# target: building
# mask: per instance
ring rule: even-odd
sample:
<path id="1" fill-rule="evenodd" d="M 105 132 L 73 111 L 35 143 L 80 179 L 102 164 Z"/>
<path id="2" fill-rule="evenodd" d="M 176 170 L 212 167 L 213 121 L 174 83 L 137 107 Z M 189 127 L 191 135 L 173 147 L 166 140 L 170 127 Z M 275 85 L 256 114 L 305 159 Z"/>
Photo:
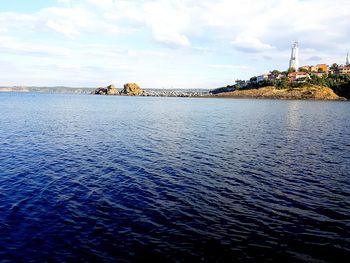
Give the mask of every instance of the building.
<path id="1" fill-rule="evenodd" d="M 350 66 L 349 53 L 348 51 L 346 59 L 346 66 Z"/>
<path id="2" fill-rule="evenodd" d="M 288 72 L 288 77 L 289 81 L 293 82 L 298 80 L 301 79 L 309 79 L 310 77 L 310 75 L 306 72 L 290 72 L 289 74 Z"/>
<path id="3" fill-rule="evenodd" d="M 310 72 L 318 72 L 318 67 L 316 66 L 310 66 Z"/>
<path id="4" fill-rule="evenodd" d="M 291 53 L 291 57 L 289 63 L 289 68 L 293 68 L 297 71 L 299 68 L 299 45 L 297 41 L 293 44 L 293 45 Z"/>
<path id="5" fill-rule="evenodd" d="M 330 67 L 326 64 L 319 64 L 315 66 L 311 65 L 313 66 L 301 66 L 299 69 L 299 71 L 317 72 L 328 72 L 329 68 Z"/>
<path id="6" fill-rule="evenodd" d="M 342 74 L 350 74 L 350 65 L 348 66 L 340 66 L 339 69 L 339 73 Z"/>
<path id="7" fill-rule="evenodd" d="M 285 76 L 284 75 L 280 73 L 276 74 L 273 74 L 271 71 L 268 75 L 268 80 L 272 81 L 281 79 Z"/>
<path id="8" fill-rule="evenodd" d="M 257 80 L 255 81 L 260 82 L 268 79 L 268 74 L 262 74 L 264 75 L 257 76 Z"/>
<path id="9" fill-rule="evenodd" d="M 328 65 L 324 64 L 320 64 L 316 65 L 316 71 L 319 72 L 327 72 L 329 68 Z"/>

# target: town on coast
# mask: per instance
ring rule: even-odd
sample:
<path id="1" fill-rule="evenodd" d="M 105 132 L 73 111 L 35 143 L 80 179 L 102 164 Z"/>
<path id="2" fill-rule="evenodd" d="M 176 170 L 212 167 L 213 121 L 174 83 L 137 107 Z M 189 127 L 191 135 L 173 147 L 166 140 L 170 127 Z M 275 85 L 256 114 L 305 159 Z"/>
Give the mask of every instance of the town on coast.
<path id="1" fill-rule="evenodd" d="M 296 41 L 293 45 L 289 62 L 289 67 L 286 71 L 273 70 L 268 73 L 252 77 L 248 80 L 236 80 L 234 85 L 230 85 L 212 91 L 212 94 L 222 95 L 226 96 L 230 94 L 233 96 L 261 96 L 277 98 L 318 99 L 339 99 L 350 98 L 350 66 L 349 51 L 347 54 L 345 64 L 340 64 L 334 63 L 331 65 L 324 64 L 310 65 L 304 65 L 300 66 L 299 59 L 299 45 Z"/>

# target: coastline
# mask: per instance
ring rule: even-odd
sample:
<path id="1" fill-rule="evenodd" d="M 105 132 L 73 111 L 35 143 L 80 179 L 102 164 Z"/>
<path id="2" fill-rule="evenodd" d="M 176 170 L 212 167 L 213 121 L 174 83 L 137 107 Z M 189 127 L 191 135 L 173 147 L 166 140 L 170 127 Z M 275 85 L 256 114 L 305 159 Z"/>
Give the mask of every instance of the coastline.
<path id="1" fill-rule="evenodd" d="M 150 97 L 170 97 L 193 98 L 243 99 L 260 99 L 283 100 L 315 100 L 322 101 L 320 100 L 333 101 L 346 101 L 347 99 L 336 94 L 330 88 L 316 85 L 308 85 L 302 88 L 284 89 L 278 89 L 274 87 L 267 87 L 255 89 L 239 90 L 224 92 L 216 94 L 212 94 L 206 91 L 202 93 L 196 92 L 192 90 L 164 90 L 160 90 L 146 89 L 140 95 L 114 94 L 106 94 L 101 96 L 127 96 Z M 60 94 L 76 94 L 93 95 L 94 88 L 80 88 L 58 87 L 0 87 L 0 92 L 9 93 L 37 93 Z"/>
<path id="2" fill-rule="evenodd" d="M 258 99 L 266 99 L 289 100 L 316 100 L 339 101 L 346 101 L 346 98 L 338 96 L 334 91 L 327 87 L 320 86 L 314 85 L 309 85 L 304 87 L 299 88 L 285 89 L 278 89 L 274 87 L 267 87 L 256 89 L 241 90 L 237 90 L 229 92 L 225 92 L 213 95 L 213 97 L 222 98 L 235 98 Z"/>

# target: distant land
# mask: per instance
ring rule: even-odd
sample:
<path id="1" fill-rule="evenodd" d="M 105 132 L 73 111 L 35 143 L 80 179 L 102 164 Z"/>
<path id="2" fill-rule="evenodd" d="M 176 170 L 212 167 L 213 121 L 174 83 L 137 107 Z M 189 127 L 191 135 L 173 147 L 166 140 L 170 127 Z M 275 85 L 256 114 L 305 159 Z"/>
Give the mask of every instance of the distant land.
<path id="1" fill-rule="evenodd" d="M 26 86 L 0 86 L 0 92 L 10 92 L 33 93 L 45 93 L 68 94 L 94 94 L 97 88 L 79 87 L 68 87 L 62 86 L 48 87 Z M 201 96 L 205 96 L 209 95 L 210 89 L 143 89 L 148 96 L 158 96 L 167 97 L 165 96 L 174 97 L 184 97 Z"/>
<path id="2" fill-rule="evenodd" d="M 50 87 L 46 87 L 26 86 L 1 86 L 0 88 L 0 92 L 29 92 L 50 93 L 65 93 L 88 94 L 92 93 L 95 89 L 96 88 L 77 87 L 73 87 L 75 88 L 60 86 Z"/>

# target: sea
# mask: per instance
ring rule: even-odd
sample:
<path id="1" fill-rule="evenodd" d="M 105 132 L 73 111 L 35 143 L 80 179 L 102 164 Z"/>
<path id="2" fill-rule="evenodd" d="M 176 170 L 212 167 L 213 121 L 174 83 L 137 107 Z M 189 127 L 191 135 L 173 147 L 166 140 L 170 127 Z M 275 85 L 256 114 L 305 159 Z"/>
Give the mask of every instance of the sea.
<path id="1" fill-rule="evenodd" d="M 288 262 L 349 262 L 350 253 L 350 102 L 246 99 L 128 97 L 64 94 L 16 93 L 0 93 L 0 262 Z"/>

